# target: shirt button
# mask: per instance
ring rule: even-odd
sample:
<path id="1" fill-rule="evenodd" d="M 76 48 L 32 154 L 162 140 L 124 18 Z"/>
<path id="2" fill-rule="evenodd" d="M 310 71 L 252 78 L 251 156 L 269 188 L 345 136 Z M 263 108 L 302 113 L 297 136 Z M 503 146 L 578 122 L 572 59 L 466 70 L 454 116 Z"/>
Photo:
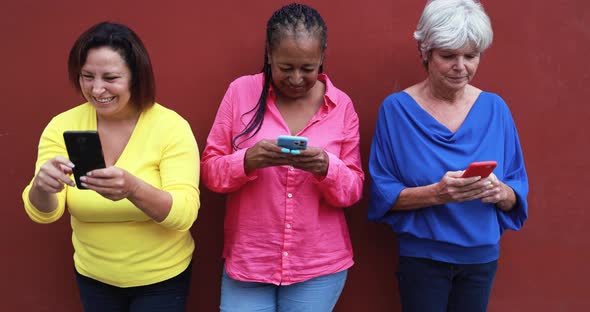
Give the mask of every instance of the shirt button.
<path id="1" fill-rule="evenodd" d="M 288 252 L 284 251 L 286 252 L 283 252 L 283 256 L 287 257 L 288 256 Z"/>
<path id="2" fill-rule="evenodd" d="M 290 172 L 291 171 L 295 170 L 294 169 L 294 168 L 291 164 L 289 167 Z"/>
<path id="3" fill-rule="evenodd" d="M 289 224 L 286 224 L 286 228 L 289 229 L 291 228 L 291 224 L 287 223 Z"/>
<path id="4" fill-rule="evenodd" d="M 290 193 L 288 193 L 287 196 L 288 198 L 292 198 L 294 196 Z"/>

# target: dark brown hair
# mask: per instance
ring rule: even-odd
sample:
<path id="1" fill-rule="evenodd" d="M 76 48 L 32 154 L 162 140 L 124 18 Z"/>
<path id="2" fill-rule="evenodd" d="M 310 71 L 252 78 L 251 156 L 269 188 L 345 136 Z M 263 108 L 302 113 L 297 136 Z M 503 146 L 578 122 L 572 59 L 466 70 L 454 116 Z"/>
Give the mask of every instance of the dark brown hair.
<path id="1" fill-rule="evenodd" d="M 81 93 L 81 88 L 79 80 L 81 70 L 86 61 L 88 51 L 93 48 L 108 47 L 119 53 L 131 72 L 130 99 L 130 103 L 142 111 L 152 106 L 155 101 L 155 82 L 151 62 L 146 49 L 139 37 L 129 28 L 121 24 L 106 22 L 102 22 L 93 26 L 82 34 L 76 41 L 70 51 L 68 62 L 68 70 L 69 80 L 77 91 Z"/>

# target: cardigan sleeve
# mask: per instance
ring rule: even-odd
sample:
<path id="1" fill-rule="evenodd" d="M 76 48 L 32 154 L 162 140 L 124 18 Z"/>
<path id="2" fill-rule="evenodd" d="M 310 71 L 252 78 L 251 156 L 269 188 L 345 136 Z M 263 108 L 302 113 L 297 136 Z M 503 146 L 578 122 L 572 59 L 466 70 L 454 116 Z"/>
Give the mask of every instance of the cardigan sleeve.
<path id="1" fill-rule="evenodd" d="M 199 191 L 198 187 L 199 183 L 199 158 L 198 147 L 189 124 L 183 119 L 175 121 L 175 125 L 167 135 L 167 143 L 162 153 L 162 157 L 160 163 L 160 170 L 162 190 L 170 193 L 172 197 L 172 206 L 168 215 L 160 224 L 165 227 L 182 231 L 188 231 L 196 219 L 200 205 Z"/>
<path id="2" fill-rule="evenodd" d="M 58 126 L 55 117 L 45 128 L 41 136 L 38 147 L 38 154 L 35 169 L 35 176 L 39 172 L 40 168 L 44 163 L 58 155 L 68 158 L 63 139 L 62 134 Z M 23 191 L 22 196 L 26 213 L 35 222 L 45 224 L 57 221 L 63 214 L 65 210 L 66 194 L 68 186 L 66 184 L 64 188 L 61 192 L 57 193 L 58 204 L 56 209 L 51 212 L 43 212 L 37 209 L 29 200 L 29 194 L 33 181 L 34 177 Z"/>

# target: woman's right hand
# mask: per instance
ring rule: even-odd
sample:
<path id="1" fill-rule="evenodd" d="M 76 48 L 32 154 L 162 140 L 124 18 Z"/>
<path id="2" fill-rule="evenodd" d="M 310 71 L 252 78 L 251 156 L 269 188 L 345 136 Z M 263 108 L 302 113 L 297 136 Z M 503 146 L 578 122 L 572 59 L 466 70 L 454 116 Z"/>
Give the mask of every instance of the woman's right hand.
<path id="1" fill-rule="evenodd" d="M 485 196 L 485 191 L 494 186 L 493 185 L 490 177 L 486 178 L 477 177 L 462 178 L 463 171 L 447 171 L 440 181 L 434 184 L 436 191 L 436 195 L 441 203 L 462 202 L 481 198 Z"/>
<path id="2" fill-rule="evenodd" d="M 49 194 L 59 193 L 64 188 L 64 184 L 75 186 L 75 184 L 68 175 L 72 173 L 73 163 L 63 156 L 56 156 L 43 164 L 34 179 L 32 186 L 32 190 L 39 191 Z"/>
<path id="3" fill-rule="evenodd" d="M 245 154 L 244 163 L 245 172 L 248 173 L 253 169 L 262 168 L 273 166 L 285 165 L 289 165 L 289 154 L 281 152 L 282 148 L 278 146 L 276 140 L 263 139 L 248 149 Z"/>

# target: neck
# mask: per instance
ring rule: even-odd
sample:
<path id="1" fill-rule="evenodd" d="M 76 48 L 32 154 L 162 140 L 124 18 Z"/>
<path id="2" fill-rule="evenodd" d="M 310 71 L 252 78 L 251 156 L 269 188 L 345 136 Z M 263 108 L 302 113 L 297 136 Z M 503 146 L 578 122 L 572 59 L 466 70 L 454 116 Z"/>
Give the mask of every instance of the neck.
<path id="1" fill-rule="evenodd" d="M 307 93 L 300 97 L 295 97 L 297 98 L 287 96 L 281 93 L 280 90 L 273 85 L 273 88 L 278 102 L 287 103 L 291 103 L 302 102 L 304 103 L 311 99 L 314 99 L 317 92 L 321 92 L 323 89 L 322 90 L 323 83 L 322 83 L 318 80 L 315 84 Z"/>
<path id="2" fill-rule="evenodd" d="M 465 95 L 467 86 L 459 89 L 451 89 L 438 85 L 428 78 L 424 82 L 423 87 L 426 95 L 432 99 L 438 101 L 447 103 L 452 105 L 461 102 L 461 100 Z"/>
<path id="3" fill-rule="evenodd" d="M 97 120 L 98 124 L 115 126 L 136 125 L 135 124 L 139 118 L 140 114 L 139 110 L 132 109 L 123 113 L 113 116 L 102 116 L 97 113 Z"/>

